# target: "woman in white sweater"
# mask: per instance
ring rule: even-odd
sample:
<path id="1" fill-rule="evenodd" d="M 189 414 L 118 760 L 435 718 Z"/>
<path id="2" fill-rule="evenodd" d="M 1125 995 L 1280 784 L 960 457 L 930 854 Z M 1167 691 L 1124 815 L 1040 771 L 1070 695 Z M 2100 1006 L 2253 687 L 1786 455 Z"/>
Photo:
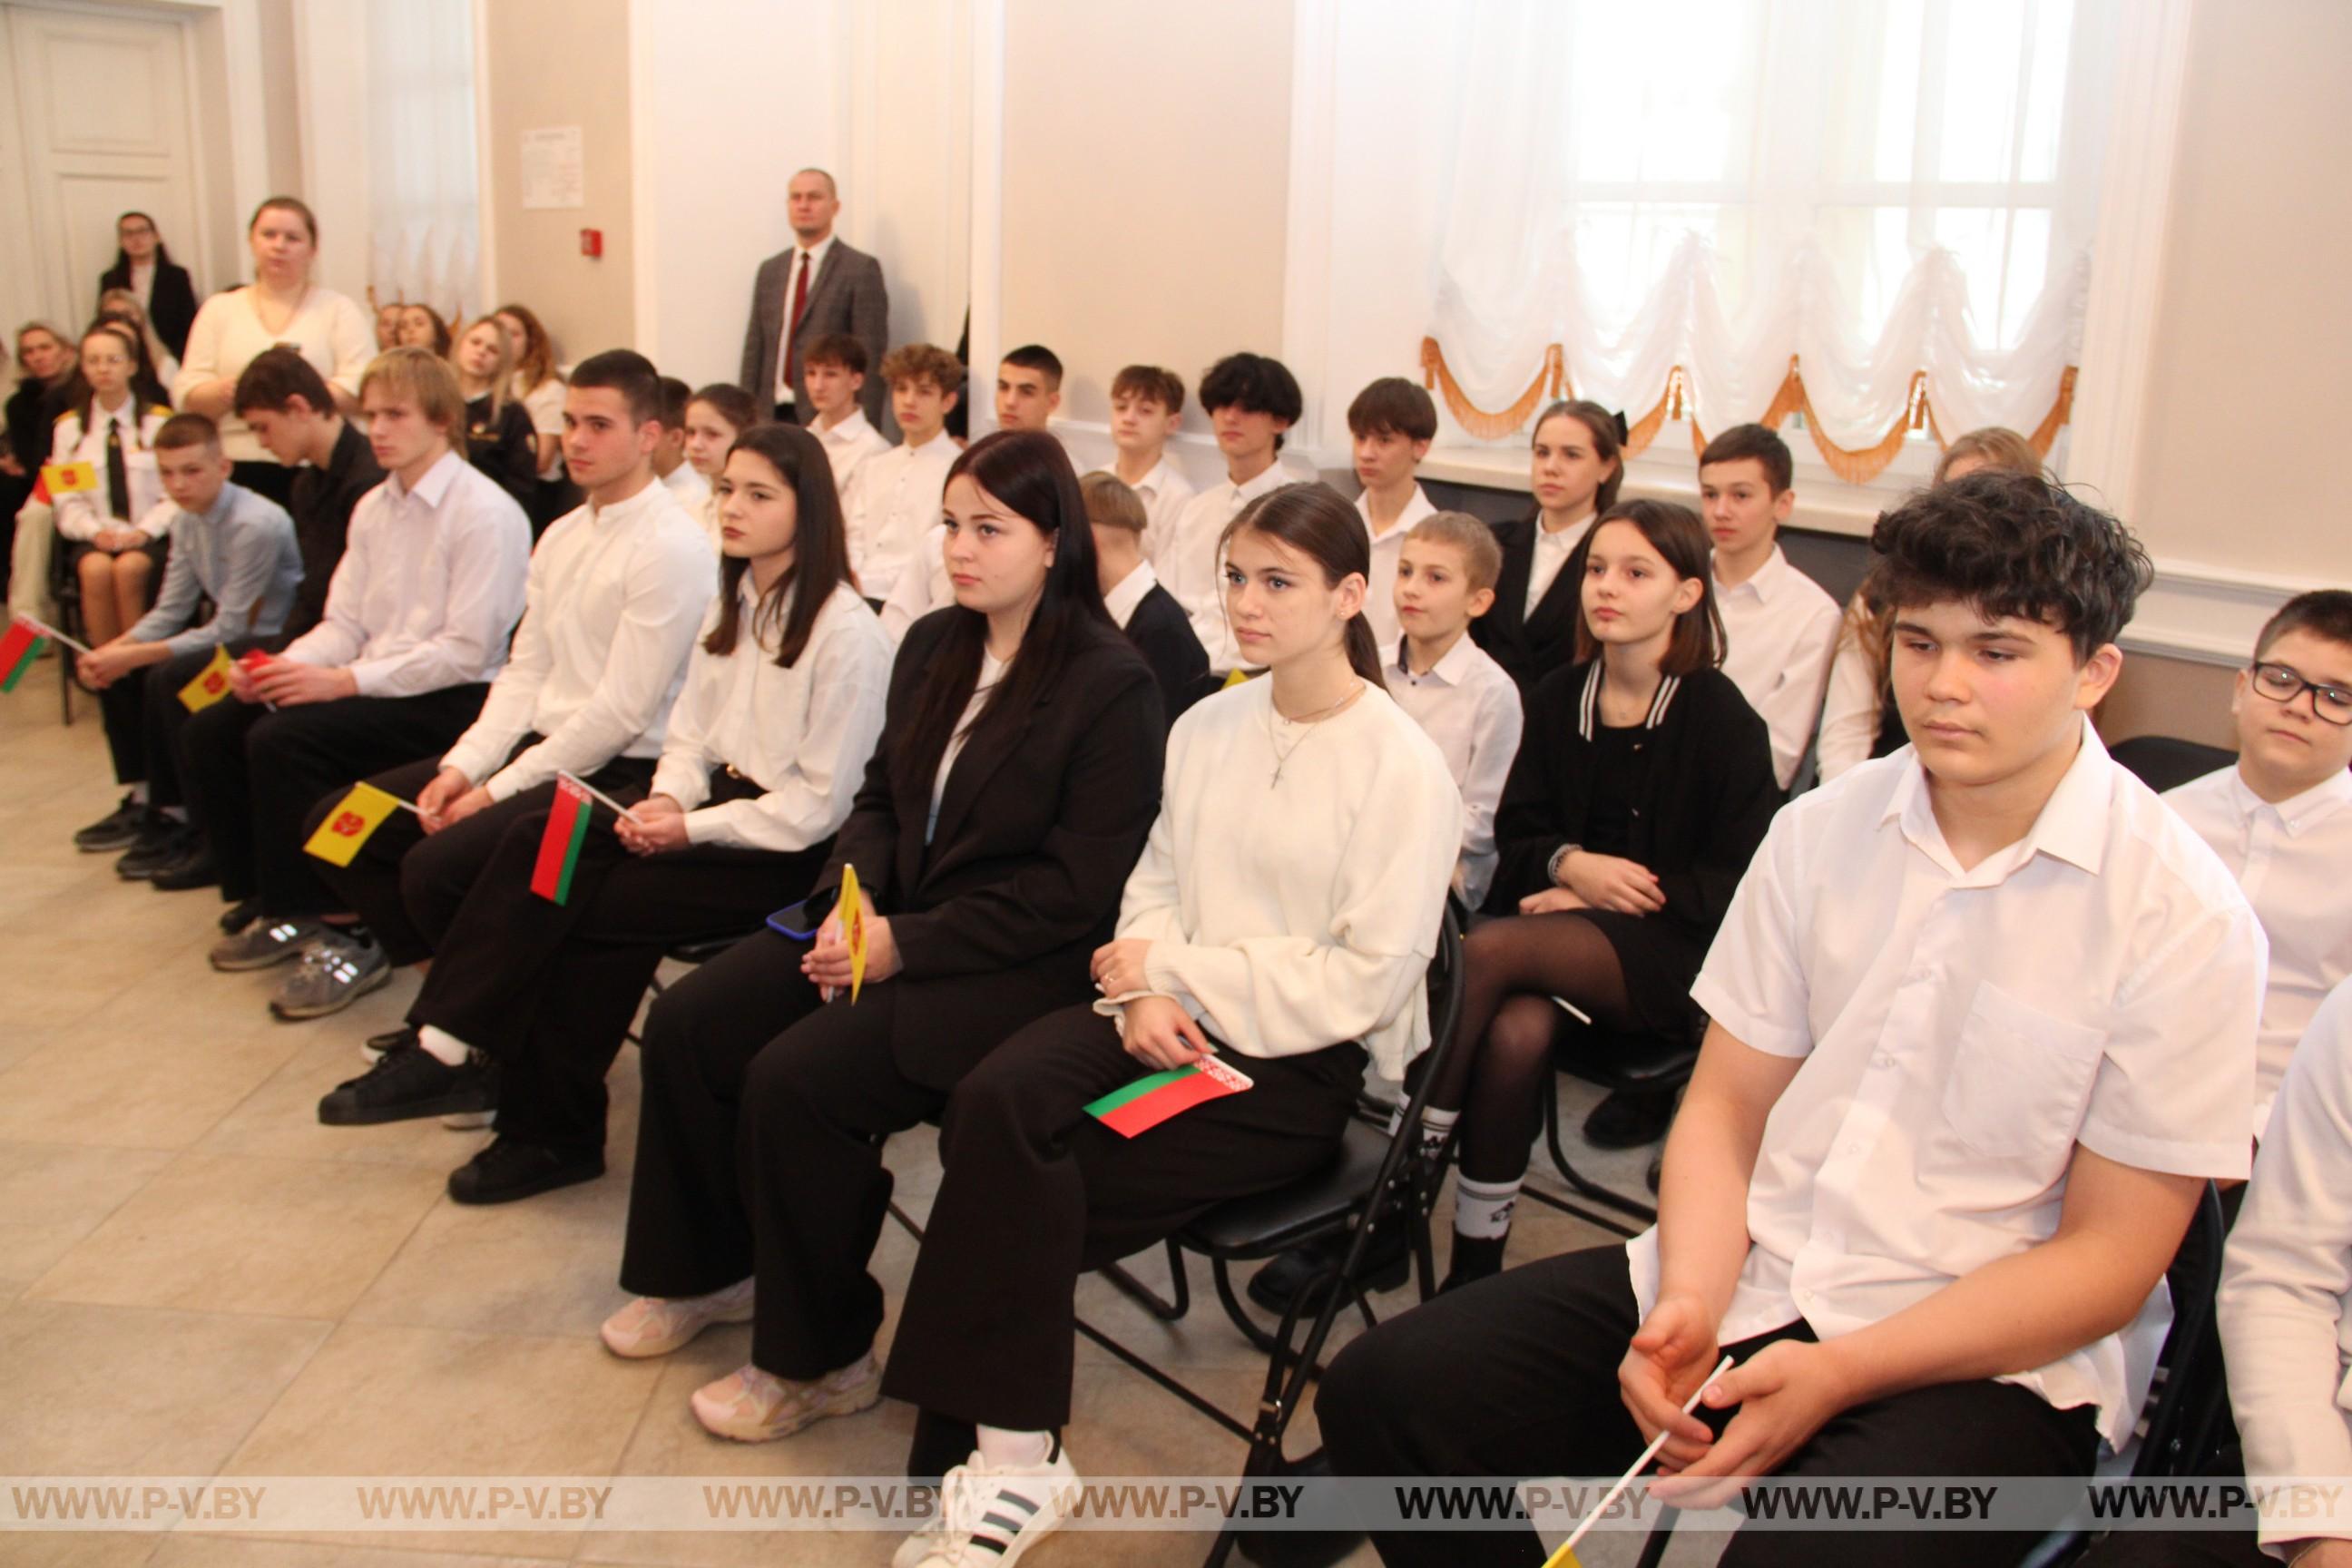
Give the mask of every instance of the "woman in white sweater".
<path id="1" fill-rule="evenodd" d="M 173 393 L 179 409 L 207 415 L 219 425 L 236 481 L 285 506 L 290 496 L 292 474 L 262 447 L 235 410 L 235 384 L 247 364 L 268 348 L 292 345 L 327 379 L 341 413 L 356 415 L 358 384 L 373 353 L 373 331 L 367 313 L 349 297 L 310 281 L 318 242 L 317 220 L 304 202 L 280 195 L 261 203 L 248 227 L 248 241 L 255 267 L 255 282 L 212 296 L 196 312 Z"/>
<path id="2" fill-rule="evenodd" d="M 1354 510 L 1325 486 L 1303 483 L 1270 493 L 1226 529 L 1225 605 L 1244 659 L 1271 672 L 1194 706 L 1170 735 L 1161 812 L 1126 887 L 1117 937 L 1094 956 L 1100 1001 L 1044 1016 L 994 1050 L 953 1092 L 942 1126 L 946 1170 L 892 1348 L 883 1390 L 923 1409 L 911 1474 L 976 1448 L 948 1474 L 940 1522 L 901 1548 L 900 1566 L 1009 1559 L 1059 1522 L 1058 1498 L 1076 1476 L 1055 1435 L 1070 1413 L 1074 1288 L 1079 1274 L 1150 1247 L 1214 1205 L 1286 1184 L 1328 1161 L 1351 1112 L 1367 1058 L 1391 1079 L 1429 1040 L 1421 992 L 1460 838 L 1464 807 L 1436 745 L 1387 697 L 1361 607 L 1370 553 Z M 1129 1139 L 1084 1113 L 1087 1103 L 1154 1073 L 1207 1059 L 1234 1067 L 1254 1087 L 1202 1103 Z"/>

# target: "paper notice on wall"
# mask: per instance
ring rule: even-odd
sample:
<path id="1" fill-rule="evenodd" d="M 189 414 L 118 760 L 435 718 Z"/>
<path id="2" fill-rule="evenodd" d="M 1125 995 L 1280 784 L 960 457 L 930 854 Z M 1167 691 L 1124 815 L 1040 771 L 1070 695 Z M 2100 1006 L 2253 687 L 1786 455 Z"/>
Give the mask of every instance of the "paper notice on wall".
<path id="1" fill-rule="evenodd" d="M 521 205 L 527 209 L 582 208 L 584 205 L 583 129 L 577 125 L 528 130 L 521 132 Z"/>

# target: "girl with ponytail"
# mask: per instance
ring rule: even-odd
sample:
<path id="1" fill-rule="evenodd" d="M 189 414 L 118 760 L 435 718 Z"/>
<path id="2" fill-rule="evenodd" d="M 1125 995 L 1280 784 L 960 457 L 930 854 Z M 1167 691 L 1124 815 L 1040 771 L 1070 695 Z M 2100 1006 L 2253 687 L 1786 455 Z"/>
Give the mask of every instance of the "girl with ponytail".
<path id="1" fill-rule="evenodd" d="M 1070 1420 L 1074 1289 L 1079 1274 L 1151 1246 L 1217 1203 L 1284 1185 L 1329 1162 L 1349 1120 L 1367 1058 L 1392 1079 L 1429 1040 L 1421 990 L 1460 840 L 1463 805 L 1441 752 L 1385 690 L 1360 610 L 1369 564 L 1367 536 L 1351 505 L 1320 484 L 1297 484 L 1258 499 L 1224 532 L 1223 605 L 1244 661 L 1269 672 L 1196 703 L 1171 731 L 1160 813 L 1124 892 L 1116 936 L 1091 958 L 1097 999 L 1043 1016 L 987 1054 L 947 1098 L 941 1138 L 950 1153 L 881 1386 L 922 1409 L 910 1474 L 947 1476 L 939 1524 L 898 1562 L 1006 1559 L 1054 1528 L 1075 1469 L 1056 1430 Z M 1202 1062 L 1249 1079 L 1247 1090 L 1200 1103 L 1130 1139 L 1084 1112 L 1087 1104 L 1159 1071 Z"/>

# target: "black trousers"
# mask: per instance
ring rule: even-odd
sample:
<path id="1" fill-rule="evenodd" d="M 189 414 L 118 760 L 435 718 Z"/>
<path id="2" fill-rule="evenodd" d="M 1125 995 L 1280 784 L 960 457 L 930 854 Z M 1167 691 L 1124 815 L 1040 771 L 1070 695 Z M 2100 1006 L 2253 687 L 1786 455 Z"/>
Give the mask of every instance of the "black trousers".
<path id="1" fill-rule="evenodd" d="M 1349 1345 L 1328 1369 L 1316 1407 L 1328 1452 L 1339 1475 L 1369 1477 L 1617 1477 L 1639 1455 L 1644 1441 L 1621 1401 L 1617 1371 L 1638 1321 L 1625 1251 L 1618 1245 L 1556 1257 L 1521 1267 L 1409 1310 Z M 2098 1441 L 2091 1408 L 2054 1409 L 2030 1390 L 1989 1380 L 1932 1386 L 1853 1407 L 1830 1421 L 1780 1469 L 1780 1477 L 2057 1476 L 2090 1474 Z M 1735 1568 L 1806 1564 L 1980 1564 L 2017 1562 L 2037 1537 L 1964 1531 L 1895 1537 L 1884 1532 L 1827 1533 L 1749 1530 L 1736 1534 L 1720 1562 Z M 1405 1532 L 1374 1538 L 1389 1565 L 1539 1564 L 1544 1556 L 1532 1528 L 1524 1531 Z M 1814 1336 L 1802 1322 L 1723 1348 L 1742 1362 L 1771 1342 Z M 1701 1413 L 1718 1434 L 1731 1413 Z"/>
<path id="2" fill-rule="evenodd" d="M 148 683 L 142 702 L 142 759 L 146 771 L 151 805 L 160 807 L 187 804 L 183 781 L 182 735 L 193 715 L 178 700 L 178 694 L 213 659 L 212 648 L 172 657 L 145 672 Z M 277 654 L 291 642 L 292 637 L 282 634 L 268 637 L 234 639 L 224 645 L 230 659 L 237 659 L 256 648 Z M 214 706 L 244 709 L 246 705 L 229 698 Z M 267 710 L 254 710 L 255 717 Z"/>
<path id="3" fill-rule="evenodd" d="M 205 832 L 220 865 L 224 900 L 235 903 L 257 895 L 270 916 L 308 916 L 334 911 L 339 906 L 314 869 L 325 864 L 303 853 L 303 825 L 320 796 L 420 754 L 436 754 L 454 742 L 477 716 L 488 688 L 472 683 L 404 698 L 358 697 L 272 710 L 232 699 L 189 717 L 180 731 L 178 751 L 192 816 Z"/>
<path id="4" fill-rule="evenodd" d="M 436 955 L 444 936 L 510 828 L 525 816 L 536 816 L 542 826 L 557 791 L 551 781 L 511 796 L 429 836 L 414 812 L 397 812 L 374 831 L 345 868 L 313 861 L 317 877 L 333 893 L 336 907 L 356 913 L 384 949 L 391 963 L 403 967 Z M 366 783 L 410 802 L 439 773 L 442 747 L 429 754 L 367 775 Z M 654 765 L 652 760 L 619 758 L 586 777 L 590 784 L 628 805 L 644 796 Z M 350 781 L 342 781 L 306 805 L 302 838 L 318 829 L 342 797 Z M 610 813 L 598 806 L 588 837 L 610 837 Z M 526 734 L 509 757 L 538 742 L 539 736 Z M 530 870 L 524 869 L 521 891 L 529 898 Z"/>
<path id="5" fill-rule="evenodd" d="M 531 892 L 529 885 L 549 813 L 545 807 L 513 816 L 472 884 L 445 921 L 446 900 L 426 893 L 411 909 L 419 924 L 434 931 L 436 957 L 407 1016 L 413 1024 L 435 1026 L 492 1055 L 499 1063 L 499 1112 L 501 1135 L 560 1148 L 602 1152 L 607 1107 L 605 1078 L 656 967 L 671 944 L 759 931 L 766 914 L 803 899 L 830 857 L 831 839 L 795 854 L 699 847 L 643 859 L 628 854 L 602 820 L 588 831 L 568 902 L 560 906 Z M 428 840 L 407 858 L 413 869 L 446 834 Z"/>
<path id="6" fill-rule="evenodd" d="M 2075 1568 L 2274 1568 L 2278 1560 L 2264 1554 L 2252 1531 L 2130 1531 L 2113 1533 L 2093 1546 L 2076 1561 Z"/>
<path id="7" fill-rule="evenodd" d="M 147 709 L 158 699 L 157 674 L 174 661 L 167 660 L 163 664 L 129 672 L 99 692 L 101 721 L 117 784 L 128 785 L 149 782 Z M 178 706 L 173 688 L 163 694 L 163 700 Z M 154 802 L 151 789 L 151 805 L 173 804 Z"/>
<path id="8" fill-rule="evenodd" d="M 881 1288 L 866 1272 L 893 1185 L 880 1153 L 884 1137 L 943 1113 L 949 1089 L 918 1084 L 897 1068 L 892 1047 L 900 982 L 870 983 L 854 1005 L 845 995 L 825 1005 L 799 966 L 808 946 L 765 930 L 668 989 L 649 1009 L 640 1058 L 644 1093 L 620 1284 L 633 1294 L 667 1298 L 704 1295 L 757 1273 L 754 1362 L 786 1377 L 814 1378 L 854 1362 L 871 1343 L 883 1317 Z M 1066 991 L 990 974 L 956 1013 L 982 1051 L 1070 1001 Z M 772 1109 L 803 1100 L 824 1106 L 825 1116 L 812 1122 Z"/>
<path id="9" fill-rule="evenodd" d="M 1083 1105 L 1150 1071 L 1123 1050 L 1112 1021 L 1082 1005 L 1058 1010 L 1007 1039 L 954 1089 L 940 1139 L 945 1173 L 906 1295 L 885 1378 L 885 1391 L 940 1417 L 1020 1430 L 1055 1428 L 1068 1421 L 1075 1335 L 1074 1292 L 1080 1275 L 1149 1247 L 1220 1203 L 1282 1185 L 1320 1168 L 1335 1152 L 1361 1083 L 1365 1054 L 1352 1043 L 1283 1058 L 1234 1058 L 1255 1089 L 1201 1105 L 1130 1140 L 1085 1115 Z M 763 1144 L 807 1152 L 835 1110 L 803 1091 L 758 1100 Z M 827 1220 L 803 1199 L 799 1225 L 822 1232 Z M 776 1188 L 778 1201 L 808 1189 L 794 1184 Z M 804 1179 L 821 1165 L 782 1173 Z"/>

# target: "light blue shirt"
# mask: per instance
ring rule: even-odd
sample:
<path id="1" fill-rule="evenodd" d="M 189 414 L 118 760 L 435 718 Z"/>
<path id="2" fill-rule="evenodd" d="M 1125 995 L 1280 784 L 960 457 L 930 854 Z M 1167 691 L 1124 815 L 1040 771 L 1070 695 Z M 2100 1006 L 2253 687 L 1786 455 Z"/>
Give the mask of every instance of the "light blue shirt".
<path id="1" fill-rule="evenodd" d="M 290 516 L 275 502 L 230 481 L 207 510 L 200 514 L 179 510 L 171 520 L 169 561 L 156 604 L 125 634 L 131 642 L 162 642 L 176 656 L 244 637 L 271 636 L 283 628 L 302 575 L 302 565 Z M 212 619 L 200 626 L 192 624 L 200 601 L 208 596 L 215 606 Z"/>

